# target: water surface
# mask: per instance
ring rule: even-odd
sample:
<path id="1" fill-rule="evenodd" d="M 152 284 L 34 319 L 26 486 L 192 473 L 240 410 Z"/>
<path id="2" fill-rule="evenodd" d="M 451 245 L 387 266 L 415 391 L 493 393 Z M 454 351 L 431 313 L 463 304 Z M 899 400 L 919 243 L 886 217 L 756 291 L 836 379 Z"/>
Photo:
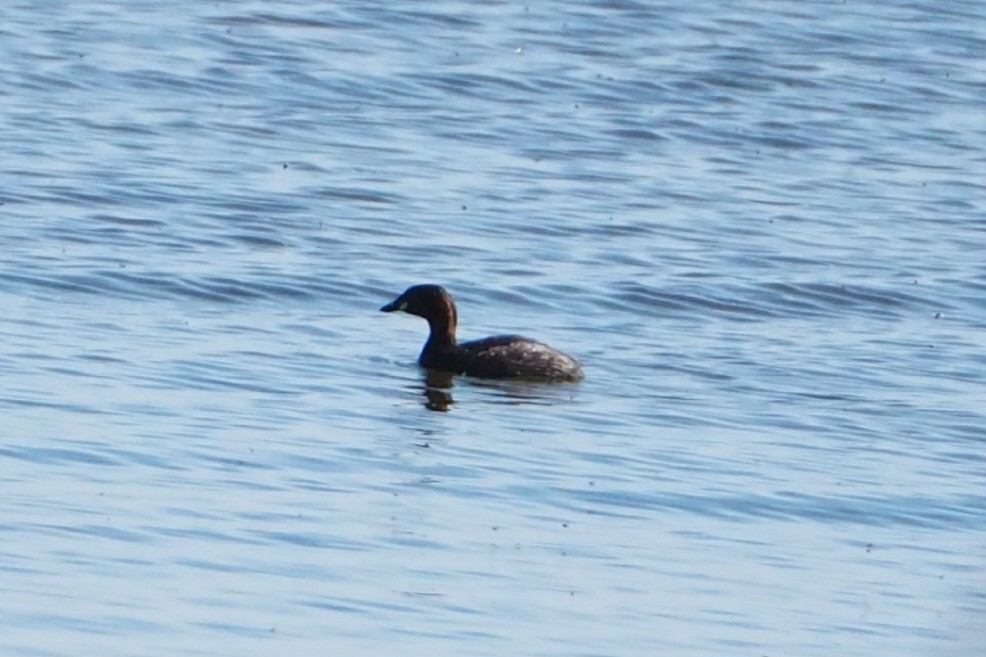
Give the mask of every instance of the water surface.
<path id="1" fill-rule="evenodd" d="M 986 13 L 979 2 L 909 3 L 700 2 L 508 3 L 14 3 L 0 26 L 0 241 L 1 510 L 0 651 L 6 655 L 342 654 L 597 655 L 982 655 L 984 609 L 986 284 L 982 245 L 986 232 Z M 588 378 L 574 387 L 430 379 L 413 364 L 426 333 L 423 321 L 376 312 L 408 284 L 442 282 L 458 299 L 462 338 L 520 331 L 580 357 Z"/>

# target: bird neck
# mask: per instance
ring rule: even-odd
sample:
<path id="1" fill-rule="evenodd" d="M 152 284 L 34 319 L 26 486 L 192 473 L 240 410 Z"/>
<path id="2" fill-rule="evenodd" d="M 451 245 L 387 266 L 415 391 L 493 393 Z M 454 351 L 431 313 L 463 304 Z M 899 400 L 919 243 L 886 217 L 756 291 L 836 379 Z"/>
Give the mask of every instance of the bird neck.
<path id="1" fill-rule="evenodd" d="M 456 344 L 457 313 L 454 304 L 450 303 L 428 318 L 430 329 L 429 343 L 443 346 Z"/>

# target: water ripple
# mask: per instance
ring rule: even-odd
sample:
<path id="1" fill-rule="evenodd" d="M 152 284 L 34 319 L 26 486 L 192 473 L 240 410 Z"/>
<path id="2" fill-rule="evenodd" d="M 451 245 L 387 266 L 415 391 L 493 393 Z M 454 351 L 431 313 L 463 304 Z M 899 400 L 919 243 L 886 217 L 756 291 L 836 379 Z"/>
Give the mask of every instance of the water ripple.
<path id="1" fill-rule="evenodd" d="M 888 3 L 651 3 L 634 1 L 519 3 L 453 2 L 414 6 L 367 3 L 7 3 L 1 32 L 0 329 L 4 543 L 1 654 L 57 654 L 77 644 L 100 656 L 255 653 L 263 636 L 293 654 L 312 654 L 331 644 L 344 654 L 428 653 L 511 654 L 643 654 L 659 644 L 680 655 L 751 653 L 813 655 L 929 654 L 980 655 L 982 601 L 968 590 L 982 566 L 986 277 L 981 262 L 985 223 L 982 6 L 978 1 Z M 520 332 L 579 356 L 588 376 L 581 385 L 550 388 L 427 376 L 415 364 L 427 327 L 420 318 L 379 314 L 378 308 L 410 283 L 444 283 L 458 299 L 461 338 Z"/>

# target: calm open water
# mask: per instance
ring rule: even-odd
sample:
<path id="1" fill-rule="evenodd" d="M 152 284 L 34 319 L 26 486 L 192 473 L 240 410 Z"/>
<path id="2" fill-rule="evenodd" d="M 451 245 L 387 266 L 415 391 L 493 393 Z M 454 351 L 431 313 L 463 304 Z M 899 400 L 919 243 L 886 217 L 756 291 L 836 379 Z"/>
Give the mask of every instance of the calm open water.
<path id="1" fill-rule="evenodd" d="M 986 642 L 986 7 L 980 0 L 597 2 L 6 2 L 0 24 L 0 537 L 0 655 L 203 655 L 775 656 L 983 655 Z M 527 333 L 582 358 L 588 379 L 575 387 L 459 381 L 435 390 L 413 363 L 426 334 L 423 321 L 376 311 L 410 283 L 440 282 L 457 295 L 463 338 L 503 332 Z"/>

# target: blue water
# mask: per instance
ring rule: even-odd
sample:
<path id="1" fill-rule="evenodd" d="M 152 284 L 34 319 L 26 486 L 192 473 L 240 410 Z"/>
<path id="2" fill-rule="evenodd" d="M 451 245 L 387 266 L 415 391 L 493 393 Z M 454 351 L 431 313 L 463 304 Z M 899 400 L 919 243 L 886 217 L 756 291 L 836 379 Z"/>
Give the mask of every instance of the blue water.
<path id="1" fill-rule="evenodd" d="M 700 2 L 179 3 L 6 3 L 0 25 L 0 486 L 0 655 L 628 655 L 977 656 L 986 653 L 986 257 L 986 7 L 979 2 Z M 587 378 L 581 385 L 544 386 L 458 379 L 437 389 L 413 363 L 427 332 L 421 319 L 376 311 L 410 283 L 441 282 L 457 297 L 462 338 L 520 331 L 581 358 Z"/>

